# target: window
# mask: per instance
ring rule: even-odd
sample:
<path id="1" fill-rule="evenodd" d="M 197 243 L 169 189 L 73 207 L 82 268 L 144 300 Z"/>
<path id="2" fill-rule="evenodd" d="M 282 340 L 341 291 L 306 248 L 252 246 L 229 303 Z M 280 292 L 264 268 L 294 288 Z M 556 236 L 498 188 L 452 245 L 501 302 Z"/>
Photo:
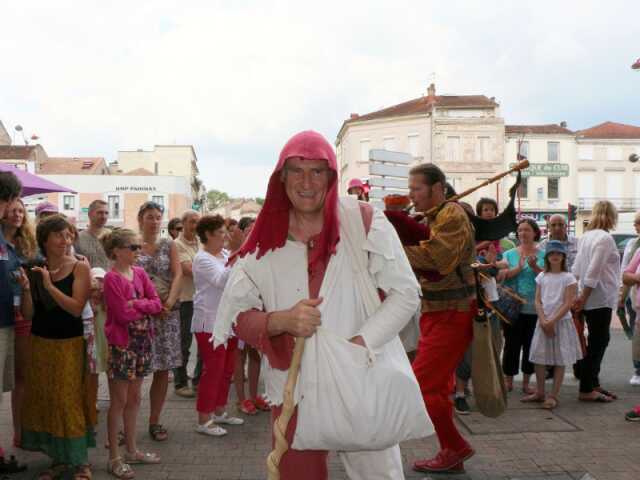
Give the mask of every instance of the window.
<path id="1" fill-rule="evenodd" d="M 490 161 L 489 154 L 489 147 L 490 137 L 478 137 L 477 160 L 480 162 L 485 162 Z"/>
<path id="2" fill-rule="evenodd" d="M 622 195 L 623 175 L 619 174 L 607 174 L 606 179 L 606 198 L 612 201 L 613 205 L 619 206 L 619 200 L 621 199 Z"/>
<path id="3" fill-rule="evenodd" d="M 521 198 L 528 198 L 528 187 L 529 177 L 522 177 L 522 181 L 520 186 L 519 189 L 519 193 Z"/>
<path id="4" fill-rule="evenodd" d="M 395 137 L 385 137 L 383 140 L 383 148 L 388 151 L 395 151 Z"/>
<path id="5" fill-rule="evenodd" d="M 417 157 L 421 156 L 419 152 L 420 145 L 419 144 L 419 140 L 420 138 L 418 134 L 412 134 L 408 135 L 408 150 L 412 157 Z"/>
<path id="6" fill-rule="evenodd" d="M 115 219 L 120 218 L 120 197 L 117 195 L 108 195 L 107 200 L 110 218 Z"/>
<path id="7" fill-rule="evenodd" d="M 529 158 L 529 142 L 527 141 L 521 141 L 519 145 L 519 153 L 522 157 Z"/>
<path id="8" fill-rule="evenodd" d="M 593 147 L 588 145 L 581 145 L 578 150 L 579 156 L 579 160 L 593 160 Z"/>
<path id="9" fill-rule="evenodd" d="M 559 178 L 548 178 L 547 181 L 547 191 L 548 199 L 559 199 Z"/>
<path id="10" fill-rule="evenodd" d="M 75 197 L 71 195 L 64 195 L 63 198 L 63 209 L 66 211 L 71 210 L 75 210 Z"/>
<path id="11" fill-rule="evenodd" d="M 447 161 L 451 162 L 455 162 L 459 161 L 460 155 L 459 156 L 460 144 L 460 137 L 447 137 Z"/>
<path id="12" fill-rule="evenodd" d="M 547 143 L 548 155 L 548 161 L 551 162 L 558 162 L 559 160 L 559 142 L 549 142 Z"/>
<path id="13" fill-rule="evenodd" d="M 360 142 L 360 161 L 364 162 L 368 162 L 369 160 L 369 156 L 370 146 L 371 142 L 368 140 L 364 140 Z"/>
<path id="14" fill-rule="evenodd" d="M 164 200 L 164 196 L 162 195 L 153 195 L 151 201 L 165 207 Z"/>
<path id="15" fill-rule="evenodd" d="M 608 147 L 607 150 L 607 160 L 612 161 L 619 161 L 623 160 L 622 149 L 623 148 L 619 147 L 613 146 L 615 147 Z"/>
<path id="16" fill-rule="evenodd" d="M 578 181 L 578 195 L 581 200 L 584 199 L 583 201 L 584 207 L 589 208 L 593 205 L 594 191 L 594 174 L 579 174 Z"/>

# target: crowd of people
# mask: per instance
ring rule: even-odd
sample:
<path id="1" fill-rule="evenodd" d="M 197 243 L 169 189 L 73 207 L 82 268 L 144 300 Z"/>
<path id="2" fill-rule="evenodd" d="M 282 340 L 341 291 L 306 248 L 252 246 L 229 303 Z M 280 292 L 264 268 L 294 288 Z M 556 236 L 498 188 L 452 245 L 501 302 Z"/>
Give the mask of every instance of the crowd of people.
<path id="1" fill-rule="evenodd" d="M 137 230 L 108 227 L 108 203 L 97 199 L 88 206 L 89 226 L 81 232 L 49 202 L 39 204 L 31 220 L 20 197 L 21 185 L 13 174 L 0 171 L 0 376 L 2 391 L 11 391 L 14 448 L 46 453 L 52 465 L 37 478 L 51 480 L 69 472 L 75 480 L 92 479 L 88 450 L 96 446 L 97 396 L 100 374 L 105 374 L 109 390 L 107 424 L 108 472 L 119 479 L 134 479 L 136 465 L 161 463 L 158 453 L 139 449 L 136 437 L 144 378 L 150 377 L 147 433 L 153 441 L 164 442 L 172 436 L 162 421 L 171 378 L 176 396 L 195 398 L 194 431 L 215 438 L 245 421 L 233 411 L 246 415 L 270 410 L 273 423 L 282 412 L 288 423 L 274 430 L 275 439 L 287 442 L 276 463 L 283 480 L 298 477 L 327 479 L 327 451 L 336 448 L 350 478 L 404 478 L 398 442 L 436 432 L 441 449 L 435 457 L 415 462 L 417 471 L 459 473 L 475 452 L 453 422 L 453 412 L 470 413 L 473 324 L 477 306 L 474 268 L 481 271 L 484 302 L 491 306 L 491 324 L 508 392 L 515 388 L 514 377 L 522 372 L 520 400 L 555 409 L 567 367 L 580 381 L 579 401 L 609 403 L 618 397 L 601 385 L 600 369 L 609 342 L 612 313 L 626 310 L 632 324 L 640 304 L 640 237 L 629 242 L 622 261 L 611 233 L 617 222 L 616 208 L 607 200 L 595 203 L 587 229 L 579 241 L 569 233 L 564 215 L 550 216 L 544 239 L 537 221 L 519 218 L 514 239 L 476 241 L 470 215 L 490 220 L 499 215 L 497 201 L 483 197 L 474 208 L 453 200 L 443 172 L 431 163 L 411 169 L 408 198 L 387 197 L 385 214 L 370 207 L 363 182 L 349 183 L 350 200 L 338 198 L 335 154 L 324 138 L 313 132 L 301 132 L 287 143 L 271 178 L 263 210 L 257 219 L 231 220 L 190 210 L 168 223 L 168 237 L 161 234 L 165 208 L 153 201 L 139 205 Z M 359 423 L 353 423 L 351 436 L 333 435 L 338 425 L 324 417 L 312 422 L 324 435 L 309 435 L 310 421 L 303 406 L 328 393 L 312 389 L 335 374 L 322 364 L 332 355 L 365 365 L 384 364 L 408 381 L 401 390 L 384 392 L 391 405 L 402 390 L 407 407 L 395 419 L 402 428 L 390 429 L 375 451 L 358 447 Z M 289 392 L 301 407 L 287 410 L 285 386 L 287 370 L 295 364 L 296 338 L 314 338 L 302 366 L 303 392 Z M 640 328 L 633 335 L 633 385 L 640 385 Z M 14 473 L 27 468 L 0 449 L 0 473 Z M 357 416 L 350 405 L 331 404 L 335 415 Z M 640 422 L 640 405 L 625 415 L 627 420 Z M 234 384 L 238 404 L 229 409 L 229 391 Z M 499 307 L 504 296 L 514 299 L 510 311 Z M 192 376 L 187 367 L 192 355 L 197 356 Z M 356 407 L 366 413 L 367 402 L 359 398 Z M 258 394 L 261 372 L 267 394 Z M 410 201 L 420 217 L 408 213 Z M 553 379 L 550 391 L 545 390 L 545 379 Z M 640 213 L 634 222 L 640 235 Z"/>
<path id="2" fill-rule="evenodd" d="M 244 424 L 243 419 L 234 416 L 226 409 L 231 378 L 236 375 L 240 411 L 250 415 L 270 408 L 258 391 L 260 357 L 249 347 L 212 349 L 210 339 L 219 301 L 230 271 L 226 261 L 230 251 L 237 250 L 250 230 L 254 219 L 244 218 L 239 222 L 189 210 L 169 224 L 169 238 L 161 235 L 164 206 L 146 201 L 138 210 L 139 231 L 108 227 L 108 203 L 97 199 L 88 206 L 89 226 L 81 232 L 48 201 L 36 206 L 36 218 L 31 220 L 20 197 L 21 186 L 14 176 L 0 172 L 0 212 L 2 223 L 0 274 L 0 375 L 2 391 L 11 391 L 14 448 L 43 452 L 51 458 L 51 467 L 37 476 L 45 480 L 68 474 L 79 480 L 92 478 L 87 449 L 96 446 L 98 376 L 105 374 L 109 389 L 107 424 L 108 471 L 118 478 L 134 478 L 132 465 L 160 463 L 157 453 L 138 450 L 135 433 L 140 407 L 143 378 L 150 376 L 148 430 L 151 439 L 159 442 L 168 440 L 170 434 L 161 421 L 171 375 L 177 396 L 196 398 L 195 432 L 216 436 L 227 434 L 223 426 Z M 21 472 L 27 467 L 0 449 L 0 474 Z M 192 379 L 187 371 L 193 337 L 198 342 L 197 366 Z M 249 356 L 249 397 L 244 395 L 244 363 Z"/>

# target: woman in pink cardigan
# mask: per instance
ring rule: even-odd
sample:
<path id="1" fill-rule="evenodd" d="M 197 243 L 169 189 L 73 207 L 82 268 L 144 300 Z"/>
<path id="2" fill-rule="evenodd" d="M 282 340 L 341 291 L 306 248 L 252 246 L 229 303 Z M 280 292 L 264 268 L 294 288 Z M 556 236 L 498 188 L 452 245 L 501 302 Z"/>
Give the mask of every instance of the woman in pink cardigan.
<path id="1" fill-rule="evenodd" d="M 130 479 L 135 476 L 130 464 L 159 463 L 160 457 L 153 453 L 143 453 L 137 449 L 135 436 L 137 415 L 140 407 L 141 387 L 144 377 L 151 373 L 151 341 L 152 331 L 149 316 L 159 314 L 162 309 L 162 304 L 151 281 L 143 269 L 133 266 L 139 254 L 141 247 L 139 238 L 133 231 L 126 229 L 117 229 L 101 238 L 107 257 L 114 261 L 112 270 L 106 274 L 104 281 L 104 297 L 107 313 L 105 332 L 109 346 L 109 358 L 108 369 L 110 400 L 108 416 L 108 438 L 110 453 L 108 472 L 117 478 Z M 126 452 L 123 459 L 119 454 L 118 426 L 121 418 L 124 418 L 124 432 L 126 444 Z"/>

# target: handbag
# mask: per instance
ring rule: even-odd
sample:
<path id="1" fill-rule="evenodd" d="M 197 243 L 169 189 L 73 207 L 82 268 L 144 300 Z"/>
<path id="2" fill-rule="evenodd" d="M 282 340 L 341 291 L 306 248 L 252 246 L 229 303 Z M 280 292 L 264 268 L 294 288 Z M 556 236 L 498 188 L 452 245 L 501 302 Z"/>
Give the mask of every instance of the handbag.
<path id="1" fill-rule="evenodd" d="M 487 314 L 487 309 L 484 298 L 480 292 L 477 268 L 473 268 L 476 281 L 476 289 L 478 308 L 473 324 L 472 361 L 471 363 L 472 369 L 471 376 L 473 384 L 475 402 L 479 411 L 486 417 L 495 418 L 503 414 L 507 407 L 507 391 L 499 357 L 499 352 L 495 345 L 491 326 Z"/>

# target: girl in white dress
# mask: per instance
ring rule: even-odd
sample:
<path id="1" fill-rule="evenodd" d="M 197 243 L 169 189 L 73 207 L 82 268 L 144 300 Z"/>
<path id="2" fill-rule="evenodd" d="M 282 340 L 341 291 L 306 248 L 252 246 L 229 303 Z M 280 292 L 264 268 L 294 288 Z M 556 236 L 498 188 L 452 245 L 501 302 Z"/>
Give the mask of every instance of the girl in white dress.
<path id="1" fill-rule="evenodd" d="M 543 408 L 552 409 L 558 405 L 558 396 L 564 377 L 565 367 L 572 365 L 582 357 L 576 330 L 572 320 L 570 310 L 576 296 L 577 282 L 574 276 L 567 271 L 566 258 L 566 248 L 562 242 L 552 240 L 547 243 L 545 251 L 545 271 L 536 277 L 537 285 L 535 303 L 538 319 L 531 347 L 529 361 L 535 364 L 537 391 L 523 398 L 524 402 L 543 402 Z M 553 386 L 552 393 L 545 397 L 545 379 L 547 366 L 554 366 Z"/>

